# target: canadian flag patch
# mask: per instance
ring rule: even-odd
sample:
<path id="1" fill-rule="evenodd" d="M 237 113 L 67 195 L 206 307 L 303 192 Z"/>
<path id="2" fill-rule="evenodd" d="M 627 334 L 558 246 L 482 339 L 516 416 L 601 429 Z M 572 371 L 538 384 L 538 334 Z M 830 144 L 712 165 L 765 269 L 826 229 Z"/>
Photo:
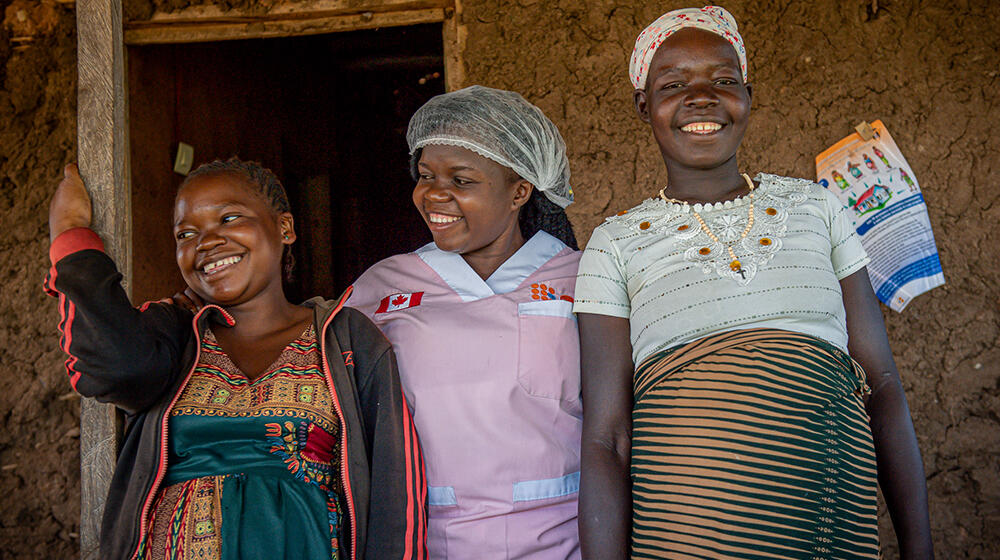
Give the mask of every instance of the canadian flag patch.
<path id="1" fill-rule="evenodd" d="M 419 306 L 424 292 L 418 292 L 405 294 L 399 293 L 390 295 L 382 299 L 375 313 L 385 313 Z"/>

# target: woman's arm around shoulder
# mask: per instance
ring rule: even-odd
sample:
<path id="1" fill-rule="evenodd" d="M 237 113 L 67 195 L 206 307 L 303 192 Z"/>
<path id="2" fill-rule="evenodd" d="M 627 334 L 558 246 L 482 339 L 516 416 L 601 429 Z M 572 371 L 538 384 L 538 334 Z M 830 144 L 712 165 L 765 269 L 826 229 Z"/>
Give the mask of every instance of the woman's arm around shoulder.
<path id="1" fill-rule="evenodd" d="M 101 238 L 90 229 L 90 202 L 74 165 L 66 167 L 65 176 L 50 204 L 50 258 L 52 265 L 44 285 L 47 292 L 59 300 L 60 347 L 68 356 L 65 365 L 71 386 L 82 395 L 113 403 L 130 412 L 140 411 L 154 404 L 171 385 L 176 376 L 183 346 L 189 333 L 190 313 L 172 305 L 150 304 L 138 309 L 132 307 L 120 283 L 122 278 L 114 263 L 104 252 Z"/>
<path id="2" fill-rule="evenodd" d="M 926 483 L 923 466 L 907 402 L 892 355 L 880 307 L 872 289 L 866 267 L 841 280 L 849 340 L 849 353 L 865 369 L 872 392 L 866 403 L 875 447 L 879 480 L 899 542 L 901 556 L 904 560 L 933 559 L 928 510 Z"/>
<path id="3" fill-rule="evenodd" d="M 591 313 L 578 313 L 581 353 L 582 396 L 584 409 L 581 449 L 581 482 L 578 519 L 583 559 L 623 559 L 628 557 L 632 515 L 631 484 L 630 479 L 632 392 L 633 369 L 628 319 Z"/>
<path id="4" fill-rule="evenodd" d="M 389 342 L 373 323 L 360 311 L 345 306 L 338 318 L 349 329 L 350 351 L 357 395 L 364 427 L 371 471 L 371 489 L 368 538 L 364 558 L 427 559 L 426 534 L 427 490 L 423 459 L 415 426 L 400 382 L 395 355 Z"/>

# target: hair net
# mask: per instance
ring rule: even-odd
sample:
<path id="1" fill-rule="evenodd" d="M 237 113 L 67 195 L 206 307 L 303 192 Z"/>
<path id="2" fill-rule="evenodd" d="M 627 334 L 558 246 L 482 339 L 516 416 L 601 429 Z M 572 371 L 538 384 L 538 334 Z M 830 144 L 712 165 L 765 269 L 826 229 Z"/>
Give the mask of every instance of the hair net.
<path id="1" fill-rule="evenodd" d="M 478 86 L 472 86 L 457 91 L 435 96 L 416 111 L 409 123 L 407 139 L 411 155 L 426 145 L 451 145 L 468 149 L 511 169 L 545 195 L 549 200 L 563 208 L 573 202 L 573 192 L 569 183 L 570 173 L 564 141 L 555 125 L 536 107 L 514 92 Z"/>

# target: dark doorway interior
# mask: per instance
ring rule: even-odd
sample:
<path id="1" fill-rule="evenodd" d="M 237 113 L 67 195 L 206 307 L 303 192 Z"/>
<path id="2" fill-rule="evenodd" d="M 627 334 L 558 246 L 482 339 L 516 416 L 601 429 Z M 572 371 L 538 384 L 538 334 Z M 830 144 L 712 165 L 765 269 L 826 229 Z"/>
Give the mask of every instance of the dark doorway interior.
<path id="1" fill-rule="evenodd" d="M 274 171 L 286 187 L 292 203 L 299 240 L 295 245 L 296 279 L 288 289 L 293 302 L 316 294 L 331 297 L 341 293 L 366 267 L 391 254 L 413 250 L 431 239 L 412 203 L 405 132 L 410 115 L 427 99 L 444 91 L 441 25 L 424 25 L 280 39 L 128 47 L 133 226 L 133 298 L 136 303 L 168 296 L 184 287 L 174 261 L 174 243 L 171 230 L 173 197 L 183 177 L 172 172 L 178 141 L 194 146 L 194 165 L 233 155 L 259 161 Z"/>

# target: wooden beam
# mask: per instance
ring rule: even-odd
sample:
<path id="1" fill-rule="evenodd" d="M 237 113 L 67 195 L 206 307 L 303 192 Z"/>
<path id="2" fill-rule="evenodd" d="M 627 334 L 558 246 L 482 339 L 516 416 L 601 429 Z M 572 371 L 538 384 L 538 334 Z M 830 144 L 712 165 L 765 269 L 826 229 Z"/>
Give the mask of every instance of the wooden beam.
<path id="1" fill-rule="evenodd" d="M 449 7 L 453 4 L 450 0 L 298 0 L 277 3 L 265 9 L 258 6 L 241 9 L 224 10 L 213 4 L 196 5 L 170 12 L 156 12 L 149 20 L 143 21 L 126 22 L 126 28 L 173 23 L 190 23 L 217 20 L 265 20 L 324 17 L 328 16 L 358 14 L 365 12 L 395 12 Z"/>
<path id="2" fill-rule="evenodd" d="M 121 0 L 77 0 L 76 5 L 78 40 L 78 156 L 81 173 L 88 187 L 93 203 L 93 227 L 101 236 L 108 252 L 124 275 L 124 288 L 130 293 L 131 267 L 131 231 L 127 133 L 127 107 Z M 98 558 L 99 531 L 107 493 L 116 460 L 120 430 L 119 418 L 114 407 L 83 398 L 81 402 L 81 528 L 81 559 Z"/>
<path id="3" fill-rule="evenodd" d="M 445 90 L 449 92 L 466 87 L 465 67 L 463 56 L 466 46 L 467 28 L 462 22 L 462 7 L 461 0 L 454 0 L 453 8 L 446 9 L 442 35 L 443 41 L 444 71 Z"/>
<path id="4" fill-rule="evenodd" d="M 130 45 L 203 42 L 210 41 L 268 38 L 296 36 L 440 22 L 445 21 L 445 8 L 433 7 L 400 11 L 366 11 L 348 14 L 285 18 L 266 17 L 213 19 L 196 21 L 152 21 L 129 26 L 124 35 L 125 43 Z"/>

